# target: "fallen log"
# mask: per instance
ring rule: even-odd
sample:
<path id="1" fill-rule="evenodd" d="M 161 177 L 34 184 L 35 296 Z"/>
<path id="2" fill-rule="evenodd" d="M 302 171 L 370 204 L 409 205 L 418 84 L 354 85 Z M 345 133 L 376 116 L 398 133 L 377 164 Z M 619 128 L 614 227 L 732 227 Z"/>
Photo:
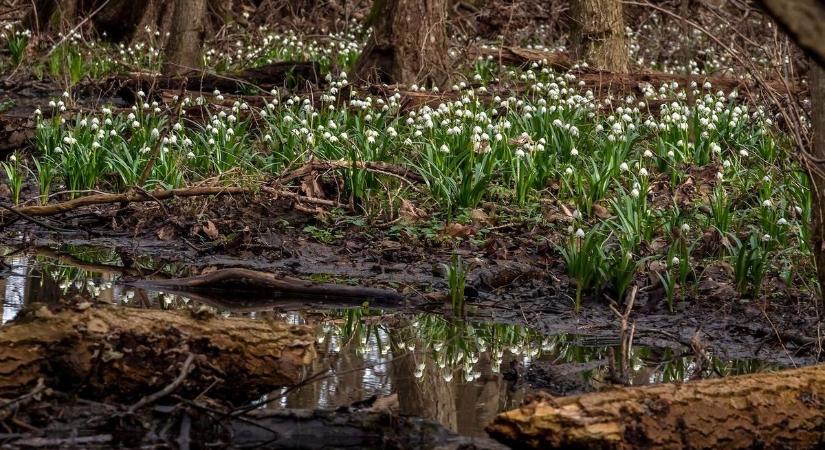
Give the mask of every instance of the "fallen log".
<path id="1" fill-rule="evenodd" d="M 573 71 L 578 81 L 583 81 L 586 88 L 600 90 L 594 93 L 599 96 L 601 91 L 624 93 L 637 91 L 640 85 L 648 83 L 657 88 L 662 84 L 676 82 L 683 87 L 694 81 L 701 86 L 705 82 L 710 82 L 715 90 L 729 90 L 736 89 L 744 92 L 757 91 L 763 86 L 778 92 L 796 94 L 806 90 L 803 86 L 786 80 L 776 79 L 765 80 L 764 85 L 755 80 L 723 75 L 692 75 L 676 74 L 652 71 L 637 71 L 625 74 L 598 70 L 582 67 L 574 69 L 574 63 L 566 53 L 514 47 L 489 48 L 485 47 L 477 47 L 472 50 L 473 55 L 483 57 L 491 57 L 496 61 L 505 65 L 527 66 L 533 62 L 548 66 L 558 71 Z"/>
<path id="2" fill-rule="evenodd" d="M 555 52 L 515 47 L 502 47 L 498 48 L 484 47 L 476 47 L 472 49 L 472 55 L 476 57 L 487 58 L 491 58 L 500 64 L 507 65 L 527 66 L 534 62 L 548 66 L 558 71 L 566 71 L 571 69 L 574 64 L 570 57 L 564 52 Z"/>
<path id="3" fill-rule="evenodd" d="M 820 448 L 825 437 L 825 365 L 769 373 L 764 373 L 685 383 L 666 384 L 633 388 L 618 388 L 602 392 L 555 398 L 546 395 L 518 409 L 500 414 L 486 429 L 492 437 L 515 448 L 642 449 L 709 449 L 714 448 L 739 449 Z"/>
<path id="4" fill-rule="evenodd" d="M 220 295 L 228 295 L 236 298 L 254 296 L 261 298 L 283 297 L 287 299 L 306 298 L 316 300 L 328 300 L 340 303 L 343 300 L 349 300 L 355 307 L 368 300 L 378 304 L 387 303 L 398 305 L 404 302 L 405 297 L 394 290 L 324 283 L 320 283 L 243 268 L 227 268 L 197 276 L 163 280 L 141 280 L 131 283 L 133 286 L 178 293 L 193 292 L 211 296 Z"/>
<path id="5" fill-rule="evenodd" d="M 192 73 L 186 79 L 186 90 L 211 94 L 215 89 L 225 93 L 242 93 L 258 88 L 266 92 L 279 87 L 303 87 L 304 83 L 318 85 L 321 81 L 321 70 L 318 62 L 292 62 L 287 61 L 273 63 L 226 74 L 200 73 Z M 91 96 L 109 95 L 113 93 L 127 101 L 135 101 L 138 97 L 134 94 L 140 90 L 149 93 L 161 90 L 180 90 L 182 78 L 165 76 L 152 73 L 132 73 L 127 75 L 115 76 L 86 87 L 84 94 Z"/>
<path id="6" fill-rule="evenodd" d="M 210 393 L 233 401 L 247 401 L 281 386 L 291 385 L 299 381 L 302 368 L 315 358 L 314 337 L 311 327 L 275 322 L 237 318 L 220 318 L 203 313 L 106 307 L 91 307 L 86 303 L 73 308 L 36 306 L 23 311 L 13 323 L 0 328 L 0 396 L 7 398 L 24 394 L 43 377 L 48 387 L 98 398 L 115 398 L 119 401 L 133 401 L 170 383 L 181 374 L 181 364 L 192 356 L 191 368 L 178 390 L 183 393 L 200 393 L 211 386 Z"/>

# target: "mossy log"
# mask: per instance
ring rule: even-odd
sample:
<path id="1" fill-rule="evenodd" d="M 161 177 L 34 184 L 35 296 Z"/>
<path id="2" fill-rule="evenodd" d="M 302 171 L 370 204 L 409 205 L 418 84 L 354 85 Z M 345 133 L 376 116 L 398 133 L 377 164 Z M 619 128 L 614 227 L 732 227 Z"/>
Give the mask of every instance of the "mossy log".
<path id="1" fill-rule="evenodd" d="M 487 429 L 491 436 L 515 448 L 614 449 L 774 449 L 785 448 L 804 449 L 821 448 L 825 434 L 825 365 L 806 368 L 685 383 L 668 384 L 631 388 L 619 388 L 601 392 L 560 398 L 542 397 L 520 408 L 500 414 Z"/>
<path id="2" fill-rule="evenodd" d="M 238 318 L 222 318 L 206 313 L 198 314 L 187 311 L 150 310 L 112 307 L 91 307 L 88 303 L 72 308 L 51 309 L 45 306 L 32 306 L 14 322 L 0 328 L 0 397 L 8 398 L 24 394 L 43 377 L 49 387 L 99 398 L 116 398 L 120 401 L 136 399 L 167 385 L 181 373 L 181 363 L 193 355 L 192 368 L 178 390 L 197 394 L 211 386 L 209 393 L 231 400 L 245 401 L 282 386 L 299 382 L 302 368 L 315 358 L 314 335 L 311 327 L 261 320 Z"/>

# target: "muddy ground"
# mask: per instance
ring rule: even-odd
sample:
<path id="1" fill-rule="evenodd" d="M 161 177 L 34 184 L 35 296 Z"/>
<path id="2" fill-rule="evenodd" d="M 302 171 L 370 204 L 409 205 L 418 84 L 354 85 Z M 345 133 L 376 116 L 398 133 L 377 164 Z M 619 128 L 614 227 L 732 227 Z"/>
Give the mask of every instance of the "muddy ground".
<path id="1" fill-rule="evenodd" d="M 62 245 L 115 248 L 125 265 L 146 256 L 159 264 L 180 262 L 186 270 L 166 276 L 188 276 L 228 267 L 244 267 L 315 281 L 394 289 L 414 299 L 399 307 L 411 310 L 449 311 L 449 305 L 421 299 L 418 294 L 447 291 L 443 264 L 449 261 L 456 242 L 459 254 L 472 263 L 467 288 L 469 314 L 490 321 L 522 324 L 548 335 L 563 332 L 592 335 L 601 339 L 618 340 L 619 320 L 609 305 L 609 294 L 587 297 L 579 315 L 572 312 L 572 287 L 548 237 L 559 232 L 552 224 L 546 228 L 524 224 L 494 224 L 491 219 L 446 227 L 442 224 L 371 223 L 362 217 L 345 214 L 324 214 L 322 218 L 295 210 L 292 201 L 267 199 L 263 196 L 240 196 L 193 200 L 176 200 L 161 207 L 154 203 L 132 204 L 122 209 L 102 207 L 47 219 L 52 226 L 79 231 L 58 233 L 21 221 L 4 229 L 1 242 L 23 253 L 27 248 L 46 247 L 59 250 Z M 653 280 L 638 278 L 640 288 L 630 319 L 636 323 L 635 344 L 685 349 L 698 346 L 718 357 L 731 359 L 752 358 L 790 366 L 817 362 L 818 304 L 777 279 L 767 281 L 775 287 L 770 299 L 757 301 L 738 297 L 723 266 L 705 268 L 699 290 L 677 304 L 675 312 L 669 313 L 664 295 Z"/>

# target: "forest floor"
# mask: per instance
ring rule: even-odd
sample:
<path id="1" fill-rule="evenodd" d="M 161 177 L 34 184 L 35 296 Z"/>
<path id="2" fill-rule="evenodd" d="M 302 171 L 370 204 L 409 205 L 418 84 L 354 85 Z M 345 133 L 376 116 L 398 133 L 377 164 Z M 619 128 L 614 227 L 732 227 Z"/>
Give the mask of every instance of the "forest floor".
<path id="1" fill-rule="evenodd" d="M 232 83 L 184 90 L 151 74 L 158 64 L 144 47 L 101 50 L 82 38 L 67 45 L 66 61 L 78 60 L 80 74 L 40 58 L 10 70 L 3 82 L 0 149 L 4 152 L 2 232 L 5 330 L 24 325 L 43 303 L 51 310 L 119 307 L 181 311 L 313 326 L 318 355 L 294 385 L 274 388 L 268 395 L 238 385 L 240 402 L 208 397 L 211 385 L 195 396 L 165 394 L 136 410 L 126 398 L 84 398 L 81 389 L 48 392 L 39 385 L 0 408 L 0 442 L 17 448 L 121 445 L 186 446 L 214 442 L 251 446 L 282 444 L 296 423 L 343 448 L 360 448 L 388 438 L 397 449 L 444 445 L 498 448 L 483 432 L 492 417 L 542 390 L 560 396 L 613 386 L 691 380 L 814 364 L 821 355 L 821 323 L 809 247 L 810 192 L 779 109 L 764 96 L 766 87 L 783 101 L 803 96 L 801 88 L 732 77 L 724 52 L 703 54 L 695 76 L 672 75 L 671 58 L 680 51 L 641 46 L 633 56 L 657 62 L 630 75 L 609 74 L 541 60 L 560 51 L 548 42 L 504 51 L 462 43 L 454 51 L 489 55 L 463 61 L 461 83 L 440 92 L 396 86 L 349 87 L 346 75 L 364 35 L 357 26 L 322 40 L 285 24 L 275 35 L 233 34 L 214 45 L 210 69 L 232 77 Z M 205 276 L 225 268 L 244 268 L 319 285 L 382 289 L 399 295 L 395 301 L 240 291 L 226 286 L 194 292 L 156 287 L 151 283 Z M 502 3 L 492 2 L 484 11 L 469 5 L 455 27 L 476 24 L 470 35 L 488 40 L 505 31 L 515 44 L 529 42 L 548 29 L 535 25 L 536 16 L 510 10 L 503 24 Z M 644 24 L 666 20 L 645 15 L 634 31 L 634 45 L 658 39 Z M 248 67 L 280 69 L 278 80 L 244 79 Z M 552 29 L 561 32 L 557 9 L 540 7 Z M 130 197 L 78 204 L 103 192 Z M 185 197 L 175 190 L 213 189 L 212 194 Z M 246 415 L 248 404 L 269 408 Z M 424 444 L 409 437 L 432 436 Z"/>

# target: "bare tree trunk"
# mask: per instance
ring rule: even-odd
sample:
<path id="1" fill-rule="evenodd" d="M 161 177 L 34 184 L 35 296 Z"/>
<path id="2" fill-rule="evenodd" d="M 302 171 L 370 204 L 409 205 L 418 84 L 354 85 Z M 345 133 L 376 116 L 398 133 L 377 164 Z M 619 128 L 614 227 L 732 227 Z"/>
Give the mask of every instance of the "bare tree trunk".
<path id="1" fill-rule="evenodd" d="M 813 252 L 819 281 L 821 289 L 825 289 L 825 171 L 825 164 L 818 163 L 813 161 L 807 161 L 809 177 L 811 181 L 812 201 L 811 245 Z M 811 100 L 811 111 L 813 130 L 813 154 L 815 158 L 825 160 L 825 68 L 812 60 L 809 76 L 809 85 Z"/>
<path id="2" fill-rule="evenodd" d="M 576 59 L 587 62 L 600 69 L 622 73 L 626 73 L 628 69 L 628 48 L 626 43 L 623 16 L 623 10 L 621 0 L 572 0 L 571 5 L 572 22 L 571 27 L 571 49 Z"/>
<path id="3" fill-rule="evenodd" d="M 355 66 L 355 77 L 360 80 L 374 82 L 443 86 L 449 78 L 446 26 L 448 0 L 375 0 L 369 21 L 373 27 L 373 32 Z"/>
<path id="4" fill-rule="evenodd" d="M 785 448 L 804 449 L 820 448 L 825 437 L 825 368 L 821 365 L 799 369 L 707 380 L 682 384 L 667 384 L 633 388 L 617 388 L 602 392 L 560 398 L 544 397 L 518 409 L 501 414 L 487 429 L 491 436 L 516 448 L 639 449 L 750 449 L 754 448 L 775 449 Z"/>
<path id="5" fill-rule="evenodd" d="M 785 30 L 790 36 L 812 59 L 809 75 L 809 84 L 811 103 L 811 116 L 813 128 L 813 158 L 805 160 L 812 187 L 812 202 L 811 245 L 816 265 L 821 290 L 825 291 L 825 164 L 821 163 L 825 160 L 825 4 L 820 0 L 760 0 L 765 9 Z"/>
<path id="6" fill-rule="evenodd" d="M 176 0 L 168 44 L 164 51 L 162 74 L 169 76 L 179 76 L 202 68 L 202 51 L 205 35 L 206 8 L 207 0 Z"/>

